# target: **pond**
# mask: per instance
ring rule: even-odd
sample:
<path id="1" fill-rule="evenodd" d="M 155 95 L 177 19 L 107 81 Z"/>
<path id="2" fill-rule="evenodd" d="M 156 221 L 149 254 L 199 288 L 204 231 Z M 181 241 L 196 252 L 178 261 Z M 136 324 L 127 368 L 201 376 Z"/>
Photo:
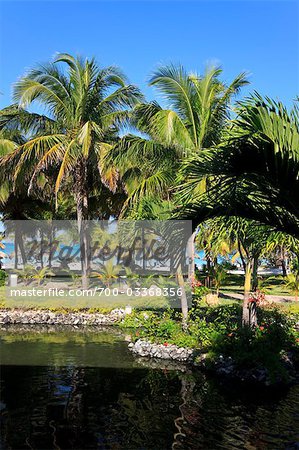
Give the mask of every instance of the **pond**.
<path id="1" fill-rule="evenodd" d="M 299 449 L 299 385 L 283 389 L 250 388 L 227 383 L 182 366 L 134 358 L 127 348 L 128 337 L 117 329 L 89 330 L 47 327 L 36 328 L 11 326 L 0 331 L 1 350 L 1 449 L 156 449 L 249 449 Z"/>

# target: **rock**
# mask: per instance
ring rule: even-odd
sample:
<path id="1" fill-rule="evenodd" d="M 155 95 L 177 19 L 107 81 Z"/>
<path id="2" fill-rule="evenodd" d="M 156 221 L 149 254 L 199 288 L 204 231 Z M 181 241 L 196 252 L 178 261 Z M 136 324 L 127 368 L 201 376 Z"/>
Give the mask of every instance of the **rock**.
<path id="1" fill-rule="evenodd" d="M 68 312 L 63 314 L 45 310 L 35 311 L 37 310 L 26 311 L 15 309 L 9 310 L 0 310 L 0 324 L 26 324 L 71 325 L 76 326 L 89 324 L 94 326 L 103 325 L 101 324 L 109 325 L 113 324 L 121 320 L 124 315 L 124 310 L 120 309 L 117 309 L 106 315 L 97 313 L 88 313 Z"/>
<path id="2" fill-rule="evenodd" d="M 167 360 L 174 360 L 184 362 L 188 361 L 193 356 L 193 350 L 191 349 L 180 347 L 180 348 L 174 345 L 170 345 L 166 346 L 159 344 L 153 343 L 139 339 L 135 343 L 131 343 L 127 346 L 132 352 L 140 356 L 146 357 L 144 356 L 155 358 Z"/>

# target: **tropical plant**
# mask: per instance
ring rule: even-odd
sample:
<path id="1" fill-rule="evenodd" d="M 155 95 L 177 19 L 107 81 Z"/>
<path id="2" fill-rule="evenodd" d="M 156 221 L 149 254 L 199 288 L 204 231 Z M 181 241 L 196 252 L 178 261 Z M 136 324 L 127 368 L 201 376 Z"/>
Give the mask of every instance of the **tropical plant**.
<path id="1" fill-rule="evenodd" d="M 299 284 L 299 278 L 297 274 L 292 273 L 287 276 L 286 285 L 286 286 L 294 292 L 296 300 L 298 300 Z"/>
<path id="2" fill-rule="evenodd" d="M 38 269 L 37 268 L 33 271 L 32 278 L 34 280 L 36 280 L 38 285 L 40 285 L 44 282 L 46 278 L 54 276 L 55 274 L 49 267 L 46 267 Z"/>
<path id="3" fill-rule="evenodd" d="M 286 277 L 287 275 L 287 260 L 289 265 L 297 259 L 299 258 L 299 240 L 292 236 L 286 233 L 273 231 L 270 235 L 267 243 L 265 249 L 265 255 L 269 256 L 270 255 L 274 253 L 281 265 L 282 269 L 283 276 Z"/>
<path id="4" fill-rule="evenodd" d="M 227 257 L 232 253 L 235 248 L 235 244 L 225 227 L 225 223 L 221 225 L 221 217 L 216 219 L 207 221 L 197 227 L 195 243 L 197 251 L 204 250 L 206 265 L 205 269 L 206 277 L 206 283 L 207 287 L 211 287 L 214 267 L 218 266 L 218 256 Z"/>
<path id="5" fill-rule="evenodd" d="M 111 260 L 106 261 L 106 263 L 100 265 L 100 269 L 98 272 L 94 272 L 93 271 L 92 276 L 97 278 L 101 281 L 109 288 L 113 282 L 119 278 L 120 266 L 114 264 L 113 260 L 109 259 Z"/>
<path id="6" fill-rule="evenodd" d="M 37 268 L 32 265 L 26 264 L 23 269 L 18 269 L 14 271 L 19 275 L 20 275 L 21 279 L 24 280 L 25 284 L 30 284 L 31 281 L 36 280 L 38 285 L 42 284 L 46 278 L 50 277 L 55 275 L 53 271 L 48 267 L 41 268 Z"/>
<path id="7" fill-rule="evenodd" d="M 229 105 L 233 97 L 247 81 L 244 73 L 240 74 L 228 85 L 220 81 L 221 69 L 212 67 L 207 69 L 203 76 L 195 73 L 187 73 L 182 66 L 169 65 L 158 69 L 150 80 L 150 85 L 156 87 L 166 100 L 170 109 L 164 109 L 155 102 L 137 105 L 134 109 L 132 120 L 136 128 L 141 132 L 143 136 L 138 136 L 130 134 L 123 137 L 113 151 L 107 153 L 106 162 L 109 166 L 113 161 L 118 168 L 128 191 L 128 199 L 125 205 L 125 212 L 136 206 L 141 215 L 139 200 L 150 199 L 151 206 L 157 204 L 157 197 L 169 214 L 172 208 L 171 201 L 172 195 L 170 189 L 175 186 L 177 171 L 182 161 L 189 155 L 219 143 L 223 130 L 229 120 Z M 146 200 L 143 206 L 148 207 Z"/>
<path id="8" fill-rule="evenodd" d="M 214 268 L 213 279 L 217 294 L 218 296 L 219 294 L 219 292 L 220 288 L 224 283 L 227 278 L 227 273 L 225 269 L 220 265 L 216 265 Z"/>
<path id="9" fill-rule="evenodd" d="M 123 214 L 134 218 L 161 219 L 171 218 L 173 209 L 173 189 L 177 183 L 177 173 L 182 163 L 189 155 L 198 153 L 203 149 L 219 143 L 224 129 L 229 119 L 229 105 L 233 97 L 247 81 L 244 73 L 237 76 L 229 86 L 220 81 L 220 76 L 223 71 L 219 68 L 208 68 L 202 77 L 195 73 L 188 74 L 182 66 L 169 65 L 158 69 L 150 80 L 150 85 L 156 87 L 162 94 L 168 103 L 169 109 L 164 109 L 155 102 L 137 105 L 134 109 L 132 121 L 142 136 L 125 135 L 107 156 L 105 163 L 108 167 L 112 162 L 117 166 L 128 193 L 128 198 L 124 205 Z M 182 294 L 182 308 L 186 321 L 188 310 L 186 296 Z M 184 293 L 183 278 L 180 270 L 178 270 L 177 278 Z M 205 181 L 198 187 L 201 192 L 205 189 Z"/>
<path id="10" fill-rule="evenodd" d="M 221 144 L 214 148 L 200 153 L 189 158 L 182 169 L 181 176 L 183 181 L 179 192 L 181 205 L 180 214 L 193 219 L 195 225 L 209 217 L 218 216 L 239 216 L 267 224 L 296 237 L 299 237 L 299 114 L 297 105 L 289 112 L 282 104 L 256 94 L 240 104 L 236 110 L 236 116 Z M 202 194 L 197 191 L 203 180 L 209 180 L 207 191 Z"/>
<path id="11" fill-rule="evenodd" d="M 23 269 L 15 269 L 15 271 L 25 283 L 25 284 L 29 284 L 32 280 L 32 277 L 34 273 L 35 269 L 33 265 L 26 264 Z"/>

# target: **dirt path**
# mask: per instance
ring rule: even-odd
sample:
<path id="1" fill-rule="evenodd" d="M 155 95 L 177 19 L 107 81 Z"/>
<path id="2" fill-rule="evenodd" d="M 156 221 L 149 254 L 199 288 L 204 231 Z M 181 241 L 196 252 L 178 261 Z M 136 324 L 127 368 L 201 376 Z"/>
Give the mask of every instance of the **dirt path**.
<path id="1" fill-rule="evenodd" d="M 266 294 L 265 299 L 271 303 L 285 303 L 292 302 L 296 301 L 294 296 L 282 295 L 272 295 Z M 239 293 L 231 292 L 225 292 L 227 293 L 222 293 L 221 292 L 220 297 L 224 299 L 230 299 L 243 300 L 243 294 Z"/>

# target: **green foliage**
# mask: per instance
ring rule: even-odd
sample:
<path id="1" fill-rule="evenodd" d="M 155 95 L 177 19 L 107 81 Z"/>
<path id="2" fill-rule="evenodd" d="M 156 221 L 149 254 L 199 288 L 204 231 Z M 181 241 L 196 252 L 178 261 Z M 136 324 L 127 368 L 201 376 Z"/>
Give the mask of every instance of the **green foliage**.
<path id="1" fill-rule="evenodd" d="M 198 286 L 195 286 L 193 287 L 192 300 L 193 307 L 196 308 L 204 302 L 205 297 L 210 291 L 208 288 L 202 285 Z"/>
<path id="2" fill-rule="evenodd" d="M 220 145 L 199 154 L 192 155 L 183 167 L 181 177 L 183 181 L 178 195 L 182 206 L 178 214 L 184 213 L 184 217 L 190 217 L 196 223 L 200 223 L 210 217 L 236 215 L 261 222 L 277 228 L 298 238 L 299 236 L 298 195 L 299 191 L 298 187 L 299 181 L 298 175 L 299 167 L 298 151 L 299 145 L 299 111 L 296 105 L 290 112 L 279 102 L 275 102 L 268 98 L 264 99 L 256 93 L 244 102 L 240 102 L 236 111 L 236 117 Z M 204 179 L 208 188 L 203 194 L 198 192 L 198 187 Z"/>
<path id="3" fill-rule="evenodd" d="M 258 309 L 258 318 L 260 326 L 254 329 L 247 327 L 242 327 L 242 307 L 236 304 L 211 307 L 198 306 L 190 311 L 187 331 L 182 330 L 180 316 L 170 311 L 162 313 L 152 312 L 135 312 L 126 316 L 120 326 L 132 330 L 134 339 L 142 338 L 154 342 L 165 344 L 174 344 L 178 346 L 194 348 L 202 352 L 208 353 L 211 361 L 221 355 L 232 358 L 237 367 L 243 369 L 250 369 L 263 367 L 267 369 L 271 377 L 282 376 L 286 374 L 282 360 L 282 356 L 291 350 L 299 355 L 299 333 L 295 331 L 295 324 L 298 319 L 299 311 L 286 312 L 280 307 Z"/>
<path id="4" fill-rule="evenodd" d="M 168 219 L 173 208 L 173 188 L 177 183 L 177 174 L 183 160 L 190 154 L 197 154 L 202 149 L 218 143 L 229 118 L 229 107 L 234 96 L 247 81 L 244 73 L 239 74 L 228 86 L 220 80 L 222 69 L 215 67 L 206 68 L 205 74 L 187 73 L 182 66 L 167 65 L 158 69 L 150 80 L 150 84 L 162 92 L 166 100 L 167 109 L 163 109 L 157 102 L 141 103 L 133 109 L 132 120 L 135 126 L 143 136 L 126 135 L 120 141 L 107 155 L 104 162 L 106 166 L 116 165 L 128 192 L 128 200 L 124 203 L 123 213 L 135 219 Z M 204 182 L 198 189 L 204 189 Z"/>
<path id="5" fill-rule="evenodd" d="M 295 294 L 296 298 L 298 298 L 299 284 L 299 274 L 297 273 L 289 273 L 291 274 L 287 275 L 286 282 L 286 287 L 288 288 Z"/>
<path id="6" fill-rule="evenodd" d="M 206 308 L 193 308 L 190 312 L 188 325 L 188 329 L 185 333 L 182 329 L 180 314 L 169 311 L 160 314 L 156 312 L 137 312 L 135 311 L 131 314 L 126 316 L 121 324 L 121 327 L 135 330 L 135 337 L 136 339 L 141 337 L 162 343 L 166 342 L 175 344 L 181 346 L 185 346 L 207 350 L 219 336 L 223 334 L 234 325 L 236 326 L 236 318 L 240 323 L 241 308 L 236 305 L 223 306 Z"/>
<path id="7" fill-rule="evenodd" d="M 15 271 L 21 278 L 27 284 L 34 280 L 36 281 L 38 285 L 42 284 L 48 277 L 51 277 L 55 275 L 53 271 L 48 267 L 43 267 L 45 268 L 39 269 L 36 268 L 32 265 L 26 265 L 23 269 L 19 270 L 15 270 Z"/>
<path id="8" fill-rule="evenodd" d="M 100 267 L 100 271 L 98 272 L 94 272 L 93 271 L 92 276 L 97 278 L 98 280 L 103 282 L 103 284 L 107 287 L 109 287 L 118 279 L 120 270 L 120 266 L 114 264 L 113 260 L 108 260 L 105 264 L 101 264 Z"/>
<path id="9" fill-rule="evenodd" d="M 5 271 L 0 269 L 0 286 L 4 286 L 5 285 L 5 281 L 7 277 L 7 275 Z"/>
<path id="10" fill-rule="evenodd" d="M 222 334 L 219 334 L 212 344 L 210 352 L 212 356 L 222 355 L 231 357 L 239 368 L 246 369 L 265 367 L 268 371 L 271 377 L 281 376 L 285 376 L 285 369 L 282 362 L 282 355 L 289 350 L 296 349 L 298 336 L 294 327 L 294 321 L 287 315 L 283 313 L 276 308 L 259 309 L 259 321 L 260 325 L 254 329 L 249 327 L 235 327 L 230 325 L 224 329 Z"/>
<path id="11" fill-rule="evenodd" d="M 216 265 L 214 268 L 213 275 L 213 282 L 218 293 L 220 288 L 223 285 L 227 277 L 227 274 L 225 268 L 220 265 Z"/>
<path id="12" fill-rule="evenodd" d="M 124 328 L 129 328 L 135 331 L 134 339 L 139 339 L 140 337 L 159 343 L 175 344 L 184 347 L 196 347 L 197 343 L 196 336 L 182 330 L 181 319 L 180 315 L 176 315 L 170 311 L 167 311 L 161 314 L 155 313 L 150 311 L 148 312 L 134 312 L 131 314 L 126 316 L 120 326 Z"/>

